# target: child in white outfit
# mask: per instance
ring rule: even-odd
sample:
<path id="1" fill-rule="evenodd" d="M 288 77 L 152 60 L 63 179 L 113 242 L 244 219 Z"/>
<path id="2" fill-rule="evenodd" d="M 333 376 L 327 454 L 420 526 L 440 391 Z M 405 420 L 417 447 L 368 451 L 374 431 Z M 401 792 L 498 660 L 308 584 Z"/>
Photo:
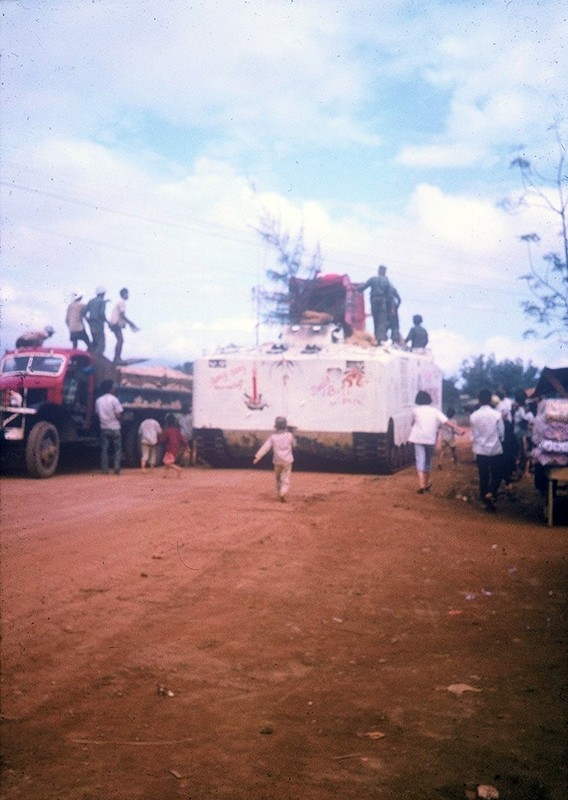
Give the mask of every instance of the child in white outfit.
<path id="1" fill-rule="evenodd" d="M 259 449 L 254 458 L 252 463 L 257 464 L 263 456 L 272 449 L 276 484 L 276 492 L 278 499 L 282 502 L 286 502 L 286 496 L 289 490 L 292 466 L 294 460 L 293 453 L 295 442 L 293 434 L 287 430 L 287 420 L 281 416 L 275 418 L 275 432 L 264 443 Z"/>

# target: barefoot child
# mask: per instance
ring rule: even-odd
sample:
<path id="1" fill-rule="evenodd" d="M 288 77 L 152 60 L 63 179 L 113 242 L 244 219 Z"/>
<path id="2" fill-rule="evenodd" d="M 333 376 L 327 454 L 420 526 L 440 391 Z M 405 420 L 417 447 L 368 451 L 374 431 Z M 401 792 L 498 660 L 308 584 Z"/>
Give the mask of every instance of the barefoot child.
<path id="1" fill-rule="evenodd" d="M 182 434 L 176 419 L 173 415 L 167 415 L 165 423 L 165 427 L 163 431 L 160 435 L 158 441 L 167 445 L 163 459 L 163 463 L 166 469 L 165 478 L 168 475 L 170 470 L 176 471 L 178 479 L 183 469 L 175 462 L 181 450 L 188 446 L 187 438 Z"/>
<path id="2" fill-rule="evenodd" d="M 287 430 L 287 422 L 285 418 L 280 416 L 275 418 L 275 432 L 262 445 L 254 457 L 253 463 L 257 464 L 262 457 L 272 449 L 276 486 L 276 495 L 281 502 L 286 502 L 286 496 L 289 490 L 293 459 L 293 448 L 296 443 L 291 432 Z"/>
<path id="3" fill-rule="evenodd" d="M 457 432 L 456 428 L 445 422 L 441 427 L 440 432 L 440 450 L 438 462 L 438 469 L 442 469 L 446 454 L 450 455 L 453 464 L 457 464 L 457 450 L 455 438 Z M 446 412 L 447 419 L 452 421 L 456 413 L 454 407 L 449 407 Z M 457 434 L 462 436 L 462 433 Z"/>

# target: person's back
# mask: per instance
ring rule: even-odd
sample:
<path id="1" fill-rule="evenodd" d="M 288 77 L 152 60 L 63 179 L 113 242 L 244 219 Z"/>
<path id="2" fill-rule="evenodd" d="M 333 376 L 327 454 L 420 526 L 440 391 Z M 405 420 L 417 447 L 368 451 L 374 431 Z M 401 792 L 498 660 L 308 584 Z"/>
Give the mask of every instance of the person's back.
<path id="1" fill-rule="evenodd" d="M 95 411 L 99 418 L 101 430 L 120 430 L 120 415 L 122 412 L 122 407 L 116 395 L 109 390 L 96 399 L 95 405 Z"/>
<path id="2" fill-rule="evenodd" d="M 502 454 L 502 441 L 504 437 L 504 424 L 502 416 L 500 412 L 492 408 L 489 403 L 483 403 L 470 417 L 470 426 L 474 455 L 480 455 L 489 456 Z"/>
<path id="3" fill-rule="evenodd" d="M 70 332 L 80 332 L 84 330 L 83 321 L 83 310 L 87 306 L 79 300 L 74 300 L 68 306 L 66 318 L 66 323 Z"/>
<path id="4" fill-rule="evenodd" d="M 42 347 L 46 339 L 50 338 L 55 331 L 51 326 L 46 326 L 43 330 L 37 331 L 29 331 L 19 336 L 15 344 L 15 348 L 32 347 Z"/>
<path id="5" fill-rule="evenodd" d="M 157 444 L 159 435 L 162 433 L 162 428 L 159 422 L 153 418 L 147 418 L 139 425 L 139 434 L 141 441 L 151 445 Z"/>
<path id="6" fill-rule="evenodd" d="M 410 350 L 419 349 L 423 349 L 427 347 L 429 339 L 427 331 L 422 325 L 423 319 L 421 315 L 413 315 L 413 324 L 406 338 L 405 342 L 410 345 Z"/>
<path id="7" fill-rule="evenodd" d="M 103 296 L 98 295 L 87 302 L 84 312 L 84 315 L 90 323 L 98 323 L 105 322 L 105 315 L 106 301 Z"/>
<path id="8" fill-rule="evenodd" d="M 491 407 L 491 390 L 484 389 L 479 392 L 479 408 L 470 415 L 470 427 L 473 453 L 475 454 L 478 470 L 480 499 L 484 502 L 487 510 L 492 512 L 496 510 L 495 502 L 501 481 L 503 477 L 503 450 L 502 443 L 505 431 L 504 421 L 501 412 Z"/>
<path id="9" fill-rule="evenodd" d="M 294 437 L 292 433 L 288 431 L 277 431 L 272 434 L 270 438 L 272 446 L 274 464 L 289 464 L 293 463 L 294 459 L 293 455 Z"/>

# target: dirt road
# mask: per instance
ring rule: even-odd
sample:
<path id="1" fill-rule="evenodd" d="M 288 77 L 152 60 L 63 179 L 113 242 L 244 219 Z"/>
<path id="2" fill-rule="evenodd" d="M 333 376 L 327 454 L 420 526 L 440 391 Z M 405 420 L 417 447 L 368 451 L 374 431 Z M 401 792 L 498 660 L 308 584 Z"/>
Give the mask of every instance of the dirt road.
<path id="1" fill-rule="evenodd" d="M 190 469 L 178 480 L 131 470 L 118 477 L 86 471 L 42 481 L 6 477 L 2 487 L 2 798 L 34 800 L 213 800 L 307 800 L 348 799 L 421 800 L 475 798 L 479 784 L 495 787 L 503 800 L 564 800 L 568 796 L 565 752 L 568 693 L 566 615 L 568 533 L 566 527 L 546 528 L 541 507 L 529 483 L 517 486 L 518 500 L 502 500 L 497 515 L 488 515 L 476 503 L 474 465 L 469 461 L 436 474 L 433 494 L 418 496 L 412 469 L 390 477 L 294 472 L 289 504 L 273 500 L 271 471 Z"/>

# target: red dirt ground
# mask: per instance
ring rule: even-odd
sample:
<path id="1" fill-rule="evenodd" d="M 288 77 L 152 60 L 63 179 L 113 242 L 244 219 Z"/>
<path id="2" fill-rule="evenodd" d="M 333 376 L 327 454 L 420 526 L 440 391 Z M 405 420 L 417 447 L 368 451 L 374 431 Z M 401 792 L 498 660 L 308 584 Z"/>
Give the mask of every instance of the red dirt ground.
<path id="1" fill-rule="evenodd" d="M 566 640 L 567 528 L 544 526 L 541 502 L 528 481 L 517 485 L 517 500 L 501 499 L 497 515 L 488 515 L 475 500 L 476 471 L 467 450 L 462 464 L 436 473 L 433 494 L 417 496 L 414 470 L 383 477 L 294 471 L 289 504 L 275 502 L 270 471 L 187 469 L 179 480 L 127 469 L 120 477 L 85 470 L 42 481 L 7 477 L 2 485 L 2 798 L 34 800 L 214 800 L 324 800 L 331 799 L 432 800 L 473 799 L 480 784 L 496 787 L 502 800 L 566 800 L 567 645 Z"/>

